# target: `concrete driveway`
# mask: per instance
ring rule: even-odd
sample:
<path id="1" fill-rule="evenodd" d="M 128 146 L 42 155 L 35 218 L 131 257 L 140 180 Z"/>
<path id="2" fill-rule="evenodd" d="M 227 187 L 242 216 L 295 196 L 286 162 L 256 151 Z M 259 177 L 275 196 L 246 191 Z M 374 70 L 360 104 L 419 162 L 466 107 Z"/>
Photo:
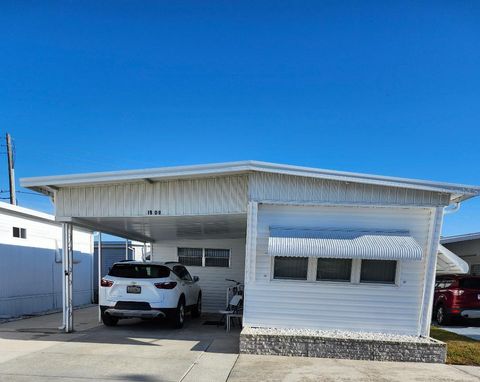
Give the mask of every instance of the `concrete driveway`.
<path id="1" fill-rule="evenodd" d="M 479 341 L 480 339 L 480 327 L 478 326 L 438 326 L 439 328 L 461 335 L 472 338 L 473 339 Z"/>
<path id="2" fill-rule="evenodd" d="M 375 362 L 286 357 L 238 355 L 238 330 L 228 333 L 216 326 L 202 325 L 203 319 L 188 320 L 183 330 L 173 330 L 164 324 L 131 320 L 122 322 L 118 327 L 108 328 L 98 324 L 96 308 L 88 308 L 75 311 L 76 333 L 65 334 L 56 330 L 61 318 L 60 313 L 0 324 L 0 381 L 41 381 L 138 381 L 142 382 L 159 381 L 289 381 L 480 381 L 480 368 L 464 368 L 445 365 Z"/>

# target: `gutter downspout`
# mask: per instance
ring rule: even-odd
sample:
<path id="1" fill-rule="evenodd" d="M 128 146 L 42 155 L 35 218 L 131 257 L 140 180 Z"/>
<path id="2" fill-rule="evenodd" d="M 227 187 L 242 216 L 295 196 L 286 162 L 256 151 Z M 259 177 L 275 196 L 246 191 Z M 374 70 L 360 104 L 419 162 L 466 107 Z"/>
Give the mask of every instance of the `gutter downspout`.
<path id="1" fill-rule="evenodd" d="M 451 204 L 448 206 L 444 208 L 444 214 L 448 214 L 457 212 L 460 208 L 460 202 L 455 202 L 453 205 Z M 452 208 L 449 208 L 450 207 Z"/>

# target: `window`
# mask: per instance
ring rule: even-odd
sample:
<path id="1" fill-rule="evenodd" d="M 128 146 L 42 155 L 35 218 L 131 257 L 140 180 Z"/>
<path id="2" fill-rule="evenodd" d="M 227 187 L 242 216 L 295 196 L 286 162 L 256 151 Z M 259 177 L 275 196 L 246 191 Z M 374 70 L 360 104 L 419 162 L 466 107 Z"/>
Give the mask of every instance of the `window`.
<path id="1" fill-rule="evenodd" d="M 189 266 L 219 267 L 230 267 L 230 249 L 214 249 L 192 248 L 178 248 L 178 261 L 184 265 Z"/>
<path id="2" fill-rule="evenodd" d="M 391 284 L 395 283 L 396 270 L 397 266 L 397 262 L 392 260 L 361 260 L 361 270 L 360 281 L 364 283 L 372 283 Z"/>
<path id="3" fill-rule="evenodd" d="M 338 259 L 322 258 L 318 258 L 317 263 L 317 274 L 316 279 L 319 281 L 323 280 L 326 281 L 344 281 L 349 282 L 351 278 L 352 259 Z"/>
<path id="4" fill-rule="evenodd" d="M 26 239 L 26 230 L 25 228 L 13 227 L 13 237 L 19 238 Z"/>
<path id="5" fill-rule="evenodd" d="M 470 269 L 470 274 L 476 276 L 480 275 L 480 264 L 471 264 Z"/>
<path id="6" fill-rule="evenodd" d="M 178 266 L 174 266 L 173 269 L 174 273 L 176 273 L 180 279 L 187 281 L 192 281 L 192 278 L 190 274 L 187 269 L 183 266 L 177 265 Z"/>
<path id="7" fill-rule="evenodd" d="M 189 266 L 202 266 L 202 262 L 203 252 L 202 248 L 178 248 L 178 261 L 184 265 Z"/>
<path id="8" fill-rule="evenodd" d="M 278 279 L 307 280 L 308 262 L 308 257 L 274 257 L 274 278 Z"/>
<path id="9" fill-rule="evenodd" d="M 230 251 L 227 249 L 205 249 L 205 267 L 229 267 L 230 257 Z"/>
<path id="10" fill-rule="evenodd" d="M 125 278 L 139 278 L 143 279 L 156 278 L 164 278 L 170 276 L 170 270 L 167 266 L 155 265 L 131 264 L 126 263 L 124 264 L 115 264 L 109 272 L 108 274 L 111 276 Z"/>

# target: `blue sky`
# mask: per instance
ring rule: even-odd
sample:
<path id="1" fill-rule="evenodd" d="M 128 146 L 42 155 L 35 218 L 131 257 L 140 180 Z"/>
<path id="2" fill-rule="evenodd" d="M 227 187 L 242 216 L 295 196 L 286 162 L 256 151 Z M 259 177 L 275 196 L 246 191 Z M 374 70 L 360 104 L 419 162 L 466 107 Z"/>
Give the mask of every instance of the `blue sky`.
<path id="1" fill-rule="evenodd" d="M 0 3 L 0 133 L 11 132 L 16 144 L 16 176 L 21 177 L 252 159 L 341 170 L 474 184 L 480 184 L 480 129 L 480 3 L 476 1 L 388 2 L 361 1 L 285 2 L 169 2 L 155 1 L 133 2 L 18 2 Z M 480 198 L 463 203 L 461 211 L 445 218 L 444 234 L 480 231 Z M 49 211 L 52 207 L 45 197 L 18 193 L 20 205 Z M 5 155 L 1 155 L 0 188 L 8 189 Z"/>

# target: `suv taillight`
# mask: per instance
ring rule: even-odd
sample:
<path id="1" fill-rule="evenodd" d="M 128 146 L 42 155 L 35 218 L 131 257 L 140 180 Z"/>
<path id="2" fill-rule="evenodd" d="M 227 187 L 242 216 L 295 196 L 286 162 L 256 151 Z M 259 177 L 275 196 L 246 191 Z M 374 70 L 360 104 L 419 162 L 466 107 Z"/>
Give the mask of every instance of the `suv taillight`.
<path id="1" fill-rule="evenodd" d="M 101 282 L 101 286 L 104 287 L 111 287 L 113 285 L 113 281 L 104 279 L 102 277 Z"/>
<path id="2" fill-rule="evenodd" d="M 163 282 L 159 283 L 156 283 L 154 284 L 156 288 L 161 289 L 174 289 L 177 284 L 177 282 Z"/>

